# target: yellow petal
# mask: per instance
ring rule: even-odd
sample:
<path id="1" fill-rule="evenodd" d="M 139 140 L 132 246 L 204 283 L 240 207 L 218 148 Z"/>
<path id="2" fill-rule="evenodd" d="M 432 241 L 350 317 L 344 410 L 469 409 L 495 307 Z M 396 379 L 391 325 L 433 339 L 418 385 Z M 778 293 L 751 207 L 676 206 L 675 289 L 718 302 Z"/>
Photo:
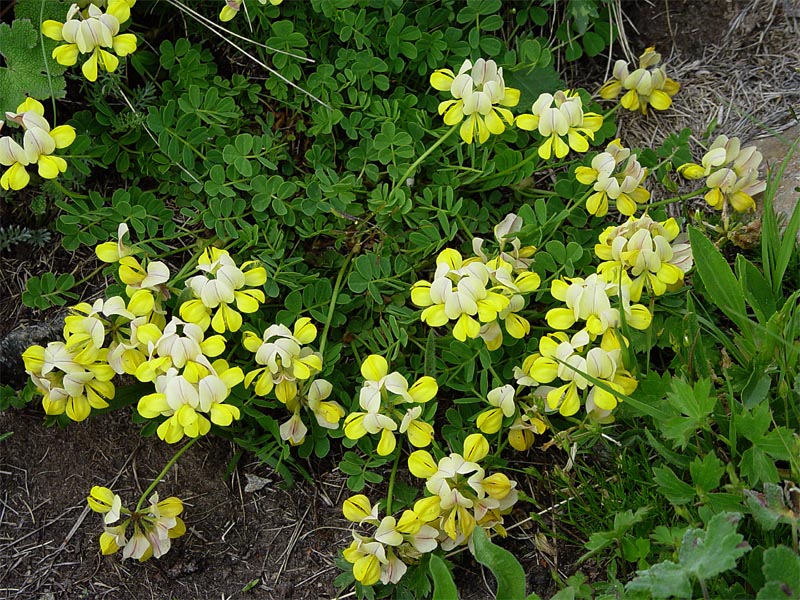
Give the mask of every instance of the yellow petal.
<path id="1" fill-rule="evenodd" d="M 49 38 L 53 40 L 59 41 L 63 41 L 62 30 L 64 24 L 53 20 L 47 20 L 42 23 L 41 30 L 42 34 Z"/>
<path id="2" fill-rule="evenodd" d="M 433 88 L 440 91 L 449 91 L 454 79 L 454 73 L 449 69 L 439 69 L 430 75 L 430 83 Z"/>
<path id="3" fill-rule="evenodd" d="M 438 385 L 435 379 L 429 376 L 424 376 L 419 379 L 409 388 L 408 392 L 414 402 L 421 403 L 427 402 L 434 398 L 438 391 Z"/>
<path id="4" fill-rule="evenodd" d="M 367 357 L 362 364 L 361 369 L 361 374 L 366 380 L 373 381 L 379 381 L 388 374 L 388 364 L 385 358 L 379 355 L 373 354 Z"/>
<path id="5" fill-rule="evenodd" d="M 489 452 L 489 444 L 485 437 L 479 433 L 477 433 L 468 435 L 464 442 L 464 450 L 463 457 L 468 461 L 477 462 L 483 459 Z"/>
<path id="6" fill-rule="evenodd" d="M 408 462 L 409 471 L 418 478 L 427 479 L 434 475 L 438 470 L 438 465 L 429 452 L 422 450 L 416 450 L 409 455 Z"/>

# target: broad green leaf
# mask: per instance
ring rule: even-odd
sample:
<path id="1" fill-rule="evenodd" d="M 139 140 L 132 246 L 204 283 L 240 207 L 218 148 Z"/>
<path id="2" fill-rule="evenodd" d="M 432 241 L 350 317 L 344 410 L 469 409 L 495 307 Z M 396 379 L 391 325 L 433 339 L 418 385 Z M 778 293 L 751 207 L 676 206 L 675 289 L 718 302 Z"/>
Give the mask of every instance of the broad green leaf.
<path id="1" fill-rule="evenodd" d="M 677 477 L 677 476 L 670 468 L 666 467 L 657 467 L 653 469 L 654 479 L 658 486 L 658 490 L 674 504 L 686 504 L 694 500 L 696 496 L 696 492 L 694 488 Z"/>
<path id="2" fill-rule="evenodd" d="M 715 454 L 710 453 L 701 459 L 699 457 L 695 458 L 690 465 L 690 472 L 694 485 L 704 492 L 709 492 L 719 487 L 722 477 L 725 472 L 725 467 Z"/>
<path id="3" fill-rule="evenodd" d="M 738 513 L 720 513 L 712 518 L 705 529 L 690 529 L 685 533 L 679 554 L 679 563 L 698 579 L 706 580 L 726 571 L 735 568 L 738 558 L 750 550 L 750 546 L 744 541 L 744 537 L 736 531 L 742 515 Z"/>
<path id="4" fill-rule="evenodd" d="M 655 598 L 666 598 L 674 596 L 684 598 L 692 597 L 693 582 L 700 580 L 704 581 L 729 570 L 734 569 L 739 558 L 751 548 L 736 530 L 742 514 L 726 512 L 715 515 L 709 522 L 706 529 L 688 529 L 684 534 L 679 553 L 679 562 L 665 561 L 657 564 L 646 570 L 637 572 L 637 576 L 626 586 L 626 590 L 648 592 Z"/>
<path id="5" fill-rule="evenodd" d="M 55 74 L 61 72 L 46 65 L 38 31 L 29 20 L 15 20 L 11 26 L 4 23 L 0 24 L 0 53 L 4 58 L 5 66 L 0 66 L 0 116 L 7 111 L 14 112 L 27 95 L 42 101 L 51 97 L 63 98 L 65 94 L 65 82 L 63 76 Z"/>
<path id="6" fill-rule="evenodd" d="M 494 544 L 490 541 L 483 528 L 477 526 L 474 531 L 473 536 L 476 560 L 491 570 L 497 581 L 498 587 L 496 597 L 508 600 L 523 600 L 526 595 L 526 578 L 524 570 L 514 555 L 510 552 Z"/>
<path id="7" fill-rule="evenodd" d="M 692 583 L 682 566 L 670 561 L 666 561 L 654 565 L 646 570 L 637 572 L 637 576 L 625 586 L 626 591 L 638 591 L 649 592 L 653 598 L 668 598 L 672 597 L 687 598 L 692 597 Z"/>
<path id="8" fill-rule="evenodd" d="M 438 556 L 433 553 L 430 557 L 429 566 L 430 571 L 433 582 L 433 600 L 456 600 L 459 598 L 457 590 L 451 574 L 445 562 Z"/>
<path id="9" fill-rule="evenodd" d="M 746 300 L 753 310 L 760 324 L 765 324 L 777 308 L 770 288 L 765 278 L 755 265 L 740 254 L 736 259 L 736 271 Z"/>
<path id="10" fill-rule="evenodd" d="M 762 570 L 766 580 L 764 587 L 758 593 L 757 600 L 775 600 L 785 598 L 795 600 L 800 599 L 800 558 L 789 548 L 783 545 L 767 549 L 764 553 Z"/>
<path id="11" fill-rule="evenodd" d="M 707 297 L 735 323 L 745 335 L 750 331 L 751 323 L 747 317 L 745 300 L 741 288 L 728 263 L 713 243 L 709 240 L 696 228 L 689 227 L 689 236 L 697 271 L 705 287 Z"/>

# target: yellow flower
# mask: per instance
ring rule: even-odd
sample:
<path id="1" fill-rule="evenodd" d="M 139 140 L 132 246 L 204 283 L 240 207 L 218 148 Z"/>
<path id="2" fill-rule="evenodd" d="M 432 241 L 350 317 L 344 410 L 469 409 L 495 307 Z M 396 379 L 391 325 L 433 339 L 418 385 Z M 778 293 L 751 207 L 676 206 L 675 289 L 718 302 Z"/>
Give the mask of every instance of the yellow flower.
<path id="1" fill-rule="evenodd" d="M 437 259 L 437 269 L 432 283 L 421 281 L 414 284 L 411 291 L 411 298 L 413 303 L 424 308 L 421 319 L 431 326 L 440 326 L 454 320 L 453 336 L 460 341 L 464 341 L 468 338 L 476 338 L 480 335 L 481 323 L 489 323 L 497 319 L 499 313 L 508 307 L 510 299 L 490 287 L 490 272 L 487 266 L 475 258 L 464 261 L 459 253 L 452 249 L 443 250 Z"/>
<path id="2" fill-rule="evenodd" d="M 590 167 L 581 166 L 576 169 L 576 178 L 580 183 L 593 186 L 594 192 L 587 200 L 586 208 L 589 213 L 599 217 L 607 215 L 610 200 L 614 200 L 618 211 L 623 215 L 630 216 L 636 212 L 638 205 L 647 202 L 651 195 L 641 184 L 647 174 L 647 169 L 641 167 L 635 154 L 631 155 L 630 150 L 622 146 L 619 139 L 610 142 L 605 151 L 594 157 Z M 619 171 L 624 162 L 625 167 Z"/>
<path id="3" fill-rule="evenodd" d="M 503 417 L 512 417 L 517 410 L 514 398 L 515 392 L 514 387 L 510 385 L 505 385 L 491 390 L 487 394 L 487 402 L 494 407 L 479 414 L 476 424 L 481 431 L 486 434 L 493 434 L 501 429 Z"/>
<path id="4" fill-rule="evenodd" d="M 76 3 L 68 11 L 65 24 L 49 19 L 42 24 L 42 33 L 50 39 L 66 42 L 53 50 L 52 56 L 59 64 L 70 66 L 75 65 L 80 54 L 90 54 L 82 66 L 82 72 L 88 81 L 96 81 L 98 73 L 98 66 L 109 72 L 116 70 L 119 62 L 117 56 L 123 57 L 135 51 L 137 43 L 136 38 L 133 34 L 119 34 L 120 24 L 128 20 L 130 16 L 130 7 L 135 3 L 130 0 L 110 0 L 105 11 L 91 3 L 83 14 Z M 112 49 L 114 53 L 109 52 L 106 48 Z"/>
<path id="5" fill-rule="evenodd" d="M 196 298 L 181 305 L 180 314 L 183 320 L 196 323 L 204 329 L 210 324 L 216 333 L 233 332 L 238 331 L 242 324 L 242 316 L 231 305 L 235 303 L 237 310 L 246 313 L 254 313 L 265 300 L 264 291 L 252 287 L 264 285 L 266 278 L 265 268 L 256 265 L 255 261 L 248 261 L 238 267 L 227 251 L 211 247 L 205 249 L 199 258 L 197 267 L 203 274 L 189 278 L 186 283 Z"/>
<path id="6" fill-rule="evenodd" d="M 450 92 L 453 98 L 440 103 L 438 109 L 439 114 L 443 115 L 445 124 L 454 125 L 463 121 L 459 131 L 462 140 L 468 144 L 486 142 L 491 134 L 498 135 L 505 131 L 506 123 L 510 126 L 514 123 L 513 114 L 506 107 L 515 107 L 519 101 L 520 94 L 519 90 L 505 87 L 502 68 L 498 68 L 495 61 L 480 58 L 473 63 L 466 59 L 456 75 L 448 68 L 436 70 L 430 77 L 430 84 L 437 90 Z"/>
<path id="7" fill-rule="evenodd" d="M 671 105 L 673 96 L 679 91 L 680 87 L 678 83 L 667 77 L 665 66 L 658 66 L 661 60 L 661 55 L 655 51 L 653 47 L 648 47 L 639 59 L 639 68 L 629 74 L 627 62 L 620 60 L 615 62 L 612 78 L 603 85 L 600 90 L 600 96 L 605 99 L 615 99 L 623 89 L 627 90 L 620 101 L 624 108 L 633 111 L 639 110 L 646 115 L 648 106 L 658 110 L 667 110 Z"/>
<path id="8" fill-rule="evenodd" d="M 551 287 L 551 296 L 566 303 L 566 308 L 552 308 L 545 314 L 548 325 L 554 329 L 563 330 L 570 328 L 578 321 L 585 321 L 585 329 L 588 341 L 604 333 L 609 329 L 621 326 L 620 309 L 611 305 L 611 296 L 620 295 L 627 324 L 636 329 L 643 330 L 648 328 L 652 320 L 652 316 L 647 308 L 640 304 L 631 305 L 629 287 L 602 279 L 596 272 L 585 278 L 571 278 L 568 283 L 564 280 L 553 280 Z"/>
<path id="9" fill-rule="evenodd" d="M 225 0 L 225 4 L 221 10 L 219 15 L 219 19 L 224 22 L 230 21 L 238 14 L 243 5 L 244 0 Z M 276 6 L 281 4 L 282 0 L 260 0 L 259 1 L 263 6 L 269 1 L 269 4 Z"/>
<path id="10" fill-rule="evenodd" d="M 491 528 L 502 524 L 502 514 L 509 512 L 517 499 L 516 484 L 503 474 L 497 473 L 487 476 L 485 470 L 478 464 L 489 452 L 488 442 L 482 434 L 471 434 L 465 439 L 462 453 L 452 453 L 436 462 L 427 451 L 419 450 L 412 452 L 408 460 L 409 469 L 414 476 L 426 479 L 426 488 L 431 496 L 415 503 L 414 512 L 420 520 L 428 523 L 438 529 L 446 538 L 440 544 L 447 551 L 458 544 L 467 544 L 476 526 Z"/>
<path id="11" fill-rule="evenodd" d="M 532 114 L 524 114 L 516 117 L 516 126 L 528 131 L 537 131 L 544 139 L 537 152 L 542 159 L 547 160 L 553 155 L 560 159 L 566 156 L 571 148 L 578 152 L 586 152 L 589 148 L 589 140 L 594 140 L 594 133 L 602 127 L 603 119 L 601 115 L 594 113 L 584 113 L 581 99 L 578 92 L 559 91 L 554 95 L 542 93 L 532 106 Z M 565 136 L 568 142 L 563 141 Z"/>
<path id="12" fill-rule="evenodd" d="M 186 436 L 194 438 L 208 433 L 211 423 L 226 427 L 241 416 L 238 407 L 225 402 L 232 388 L 245 378 L 239 367 L 230 368 L 225 360 L 219 359 L 204 367 L 186 369 L 183 374 L 173 367 L 155 379 L 156 392 L 142 397 L 138 403 L 137 410 L 144 417 L 150 419 L 160 416 L 168 417 L 157 429 L 158 436 L 168 443 L 176 443 Z"/>
<path id="13" fill-rule="evenodd" d="M 53 179 L 67 170 L 67 163 L 63 158 L 53 155 L 56 149 L 64 148 L 72 144 L 76 136 L 74 128 L 68 125 L 59 126 L 51 129 L 49 122 L 44 117 L 44 106 L 34 98 L 28 98 L 17 107 L 17 113 L 6 113 L 7 119 L 21 126 L 24 130 L 22 146 L 9 136 L 0 137 L 0 165 L 9 167 L 0 178 L 0 187 L 7 190 L 18 190 L 24 188 L 30 181 L 30 176 L 25 167 L 36 164 L 38 168 L 38 174 L 45 179 Z"/>
<path id="14" fill-rule="evenodd" d="M 132 511 L 122 507 L 121 498 L 109 489 L 101 486 L 94 486 L 87 500 L 91 509 L 104 514 L 104 531 L 99 538 L 103 555 L 113 554 L 123 547 L 123 559 L 134 558 L 142 562 L 153 556 L 159 558 L 168 552 L 171 546 L 171 540 L 181 536 L 186 532 L 185 523 L 178 517 L 183 511 L 183 503 L 178 497 L 171 497 L 159 502 L 157 492 L 150 497 L 148 506 Z M 128 527 L 133 528 L 133 534 L 128 538 Z M 122 522 L 115 524 L 122 518 Z"/>
<path id="15" fill-rule="evenodd" d="M 754 195 L 766 189 L 766 181 L 759 181 L 758 170 L 763 157 L 754 145 L 741 148 L 739 138 L 720 135 L 715 139 L 702 159 L 702 164 L 687 163 L 678 167 L 678 172 L 688 179 L 699 179 L 706 176 L 706 184 L 710 189 L 705 195 L 705 199 L 711 207 L 719 211 L 730 205 L 736 212 L 755 211 Z"/>
<path id="16" fill-rule="evenodd" d="M 294 399 L 298 390 L 297 383 L 307 380 L 322 369 L 322 360 L 320 354 L 303 345 L 312 342 L 316 337 L 316 327 L 308 317 L 297 319 L 292 332 L 283 324 L 272 325 L 265 330 L 262 338 L 251 332 L 244 332 L 243 345 L 250 351 L 256 353 L 255 362 L 264 367 L 248 372 L 244 383 L 248 388 L 252 382 L 256 380 L 255 393 L 259 395 L 267 395 L 274 389 L 279 400 L 285 404 Z"/>
<path id="17" fill-rule="evenodd" d="M 662 295 L 668 291 L 674 291 L 683 285 L 684 274 L 692 267 L 693 261 L 691 247 L 685 234 L 679 234 L 680 230 L 675 220 L 671 218 L 663 222 L 655 222 L 646 214 L 637 219 L 631 218 L 623 225 L 608 228 L 599 235 L 599 242 L 595 247 L 595 254 L 603 261 L 596 270 L 606 282 L 616 282 L 621 279 L 629 282 L 630 300 L 638 302 L 645 287 L 654 295 Z"/>

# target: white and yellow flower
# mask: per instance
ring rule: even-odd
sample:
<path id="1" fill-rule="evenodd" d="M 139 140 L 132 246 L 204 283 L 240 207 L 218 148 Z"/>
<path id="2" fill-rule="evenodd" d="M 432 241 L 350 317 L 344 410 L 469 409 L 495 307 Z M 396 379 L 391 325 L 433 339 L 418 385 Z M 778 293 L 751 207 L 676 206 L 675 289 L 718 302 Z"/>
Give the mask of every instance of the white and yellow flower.
<path id="1" fill-rule="evenodd" d="M 589 140 L 594 140 L 594 134 L 602 127 L 603 117 L 595 113 L 585 113 L 580 95 L 576 92 L 568 91 L 557 91 L 555 95 L 547 93 L 541 94 L 534 103 L 531 110 L 532 114 L 519 115 L 516 119 L 516 124 L 521 130 L 536 131 L 545 139 L 538 149 L 538 155 L 546 161 L 553 155 L 559 159 L 565 157 L 571 148 L 577 152 L 586 152 L 589 148 Z"/>
<path id="2" fill-rule="evenodd" d="M 254 261 L 248 261 L 238 267 L 228 252 L 214 247 L 205 248 L 199 259 L 197 269 L 203 273 L 187 279 L 186 285 L 192 292 L 195 298 L 182 304 L 180 310 L 180 316 L 184 321 L 196 323 L 204 330 L 210 325 L 218 333 L 229 331 L 236 332 L 241 328 L 242 318 L 240 313 L 254 313 L 265 300 L 264 291 L 253 288 L 264 285 L 266 278 L 266 271 Z"/>
<path id="3" fill-rule="evenodd" d="M 22 145 L 9 136 L 0 137 L 0 165 L 8 167 L 0 178 L 0 187 L 7 190 L 18 190 L 23 188 L 31 181 L 26 167 L 36 165 L 39 175 L 45 179 L 53 179 L 67 170 L 67 163 L 62 157 L 52 155 L 56 150 L 68 147 L 75 140 L 76 134 L 73 126 L 63 125 L 51 129 L 49 122 L 44 117 L 44 107 L 39 101 L 29 97 L 17 107 L 17 113 L 6 112 L 6 118 L 22 127 L 24 131 Z"/>
<path id="4" fill-rule="evenodd" d="M 627 63 L 623 60 L 616 61 L 613 70 L 612 78 L 603 85 L 600 90 L 600 96 L 605 99 L 616 99 L 622 90 L 626 90 L 620 102 L 625 109 L 633 111 L 639 110 L 645 115 L 649 106 L 657 110 L 666 110 L 672 105 L 672 97 L 680 90 L 680 85 L 668 77 L 664 65 L 659 66 L 661 55 L 655 51 L 654 47 L 648 47 L 639 58 L 639 66 L 634 72 L 629 72 Z"/>
<path id="5" fill-rule="evenodd" d="M 506 123 L 510 126 L 514 124 L 513 114 L 505 107 L 515 107 L 519 101 L 520 94 L 519 90 L 505 86 L 502 68 L 498 68 L 495 61 L 480 58 L 473 63 L 466 59 L 456 75 L 448 68 L 436 70 L 430 77 L 430 84 L 437 90 L 450 92 L 453 98 L 440 103 L 438 109 L 439 114 L 443 115 L 445 124 L 452 125 L 463 122 L 459 131 L 462 140 L 468 144 L 486 142 L 491 135 L 499 135 L 506 129 Z"/>
<path id="6" fill-rule="evenodd" d="M 99 67 L 109 72 L 115 71 L 119 63 L 118 57 L 124 57 L 136 50 L 137 42 L 135 35 L 129 33 L 119 34 L 120 25 L 130 19 L 130 9 L 136 0 L 110 0 L 105 10 L 92 3 L 82 13 L 78 4 L 73 4 L 67 14 L 65 23 L 52 20 L 45 21 L 42 25 L 42 33 L 52 40 L 66 42 L 53 50 L 52 57 L 60 64 L 67 66 L 76 65 L 80 54 L 90 54 L 89 58 L 82 64 L 82 72 L 86 79 L 93 82 L 97 79 Z"/>

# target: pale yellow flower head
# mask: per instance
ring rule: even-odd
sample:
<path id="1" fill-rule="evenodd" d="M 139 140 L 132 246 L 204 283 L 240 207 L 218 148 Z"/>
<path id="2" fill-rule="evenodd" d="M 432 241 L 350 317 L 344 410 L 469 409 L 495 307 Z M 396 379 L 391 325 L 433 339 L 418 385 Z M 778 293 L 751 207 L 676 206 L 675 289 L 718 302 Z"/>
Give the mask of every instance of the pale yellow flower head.
<path id="1" fill-rule="evenodd" d="M 594 191 L 587 200 L 586 208 L 589 213 L 599 217 L 605 216 L 608 212 L 610 200 L 614 201 L 616 209 L 623 215 L 630 216 L 636 212 L 639 204 L 644 204 L 650 199 L 650 193 L 641 185 L 647 174 L 647 170 L 640 165 L 635 154 L 631 154 L 629 149 L 623 147 L 618 138 L 607 145 L 606 151 L 598 154 L 593 159 L 590 167 L 580 166 L 576 168 L 576 180 L 586 185 L 592 185 Z"/>
<path id="2" fill-rule="evenodd" d="M 495 61 L 480 58 L 473 63 L 469 60 L 465 60 L 457 74 L 447 68 L 437 70 L 430 76 L 430 83 L 436 90 L 449 92 L 453 98 L 439 103 L 438 113 L 443 115 L 445 124 L 454 125 L 463 121 L 459 131 L 463 141 L 469 144 L 486 142 L 490 136 L 502 134 L 507 125 L 513 125 L 514 117 L 507 107 L 516 106 L 519 101 L 520 92 L 516 89 L 506 87 L 503 77 L 503 70 L 496 65 Z"/>
<path id="3" fill-rule="evenodd" d="M 594 133 L 599 130 L 603 122 L 602 116 L 596 113 L 584 112 L 581 98 L 576 91 L 558 91 L 554 94 L 544 93 L 539 96 L 532 106 L 531 113 L 518 116 L 515 121 L 517 126 L 527 131 L 537 131 L 544 139 L 537 151 L 542 159 L 547 160 L 554 156 L 559 159 L 564 158 L 571 149 L 577 152 L 586 152 L 589 148 L 589 141 L 594 139 Z"/>
<path id="4" fill-rule="evenodd" d="M 627 62 L 620 60 L 616 61 L 611 78 L 600 89 L 600 96 L 605 99 L 616 99 L 622 90 L 626 90 L 621 100 L 622 107 L 632 111 L 640 111 L 646 115 L 648 107 L 658 110 L 666 110 L 672 105 L 672 98 L 680 89 L 680 85 L 668 77 L 664 65 L 659 66 L 661 55 L 655 51 L 654 47 L 648 47 L 639 58 L 639 68 L 629 73 Z"/>
<path id="5" fill-rule="evenodd" d="M 89 58 L 82 64 L 82 72 L 88 81 L 96 81 L 98 74 L 98 68 L 110 72 L 115 71 L 119 63 L 118 57 L 124 57 L 136 50 L 137 42 L 135 35 L 127 33 L 119 34 L 120 25 L 130 19 L 130 9 L 136 0 L 109 0 L 105 9 L 91 2 L 83 12 L 76 3 L 68 11 L 65 23 L 49 20 L 42 23 L 42 32 L 46 37 L 64 43 L 53 50 L 52 57 L 60 64 L 67 66 L 75 65 L 82 54 L 88 54 Z"/>
<path id="6" fill-rule="evenodd" d="M 755 211 L 755 202 L 753 196 L 766 189 L 766 182 L 759 179 L 758 170 L 763 157 L 756 146 L 741 147 L 740 141 L 737 137 L 730 138 L 719 134 L 703 157 L 701 164 L 687 163 L 678 167 L 678 172 L 690 180 L 706 178 L 706 186 L 711 189 L 705 194 L 705 199 L 712 208 L 720 211 L 730 206 L 737 212 Z"/>
<path id="7" fill-rule="evenodd" d="M 65 125 L 52 128 L 44 115 L 44 107 L 39 101 L 29 97 L 17 107 L 16 113 L 6 112 L 7 121 L 20 126 L 23 131 L 22 145 L 9 135 L 0 137 L 0 165 L 8 167 L 0 178 L 0 187 L 6 190 L 20 190 L 30 183 L 30 175 L 25 168 L 36 164 L 38 175 L 44 179 L 53 179 L 66 171 L 67 163 L 63 158 L 54 155 L 55 150 L 68 147 L 75 140 L 76 134 L 73 126 Z"/>

